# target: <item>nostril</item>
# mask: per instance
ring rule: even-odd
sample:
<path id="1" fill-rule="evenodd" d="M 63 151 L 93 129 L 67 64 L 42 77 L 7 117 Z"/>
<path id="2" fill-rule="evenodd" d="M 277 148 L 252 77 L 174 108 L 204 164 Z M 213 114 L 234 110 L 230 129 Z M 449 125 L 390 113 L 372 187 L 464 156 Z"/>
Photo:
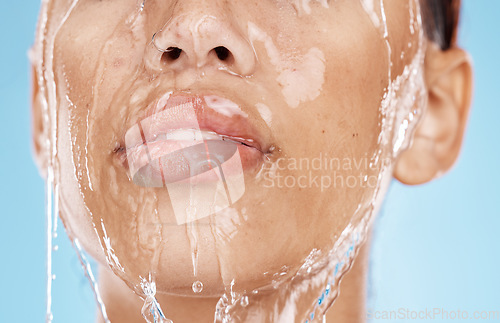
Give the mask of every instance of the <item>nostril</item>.
<path id="1" fill-rule="evenodd" d="M 231 53 L 227 48 L 222 46 L 218 46 L 213 49 L 215 52 L 219 60 L 224 61 L 228 60 L 230 58 L 231 54 Z"/>
<path id="2" fill-rule="evenodd" d="M 183 50 L 177 47 L 168 47 L 164 52 L 162 55 L 162 61 L 167 61 L 167 62 L 175 60 L 179 58 Z"/>

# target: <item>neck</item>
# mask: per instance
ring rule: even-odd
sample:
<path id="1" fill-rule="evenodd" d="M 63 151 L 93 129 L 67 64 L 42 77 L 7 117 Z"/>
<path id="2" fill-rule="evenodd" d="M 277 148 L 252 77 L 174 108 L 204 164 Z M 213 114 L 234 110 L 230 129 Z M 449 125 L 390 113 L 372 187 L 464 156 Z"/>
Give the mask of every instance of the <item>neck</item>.
<path id="1" fill-rule="evenodd" d="M 340 294 L 335 302 L 326 314 L 326 322 L 346 322 L 359 323 L 364 322 L 366 317 L 365 308 L 369 250 L 369 243 L 365 243 L 360 247 L 359 252 L 351 269 L 343 278 L 340 288 Z M 100 291 L 105 304 L 108 316 L 111 322 L 133 323 L 144 322 L 141 313 L 143 301 L 135 294 L 117 277 L 106 268 L 101 265 L 99 275 Z M 212 323 L 218 298 L 206 298 L 184 297 L 165 295 L 157 295 L 157 299 L 167 317 L 175 323 L 191 322 Z M 103 322 L 100 317 L 97 322 Z"/>
<path id="2" fill-rule="evenodd" d="M 359 252 L 351 269 L 345 275 L 342 279 L 340 286 L 340 293 L 337 299 L 330 309 L 327 311 L 326 318 L 326 322 L 347 322 L 360 323 L 366 321 L 366 313 L 367 283 L 369 264 L 370 235 L 368 235 L 366 242 L 360 247 Z"/>

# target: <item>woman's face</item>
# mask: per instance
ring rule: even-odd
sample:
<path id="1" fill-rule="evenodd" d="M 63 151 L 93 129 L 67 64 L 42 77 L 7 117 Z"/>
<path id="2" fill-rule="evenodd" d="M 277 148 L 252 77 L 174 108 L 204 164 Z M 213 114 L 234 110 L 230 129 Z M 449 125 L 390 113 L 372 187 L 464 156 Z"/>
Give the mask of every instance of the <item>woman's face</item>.
<path id="1" fill-rule="evenodd" d="M 378 208 L 397 151 L 406 132 L 414 123 L 411 112 L 419 110 L 419 100 L 408 100 L 419 93 L 422 42 L 417 3 L 412 0 L 349 0 L 323 1 L 289 0 L 229 1 L 216 0 L 138 1 L 53 0 L 49 4 L 43 56 L 49 111 L 57 113 L 55 173 L 59 188 L 61 216 L 72 238 L 78 238 L 86 250 L 102 264 L 108 264 L 130 287 L 137 287 L 141 277 L 154 276 L 159 293 L 192 294 L 191 284 L 200 280 L 204 286 L 200 295 L 220 295 L 226 286 L 248 290 L 264 287 L 295 274 L 312 250 L 324 255 L 333 248 L 347 226 L 371 215 Z M 184 174 L 194 171 L 184 155 L 172 161 L 161 160 L 170 153 L 208 141 L 216 145 L 208 152 L 213 155 L 229 151 L 233 162 L 212 167 L 210 176 L 195 179 Z M 413 62 L 416 74 L 404 70 Z M 194 133 L 205 139 L 184 139 Z M 157 139 L 175 133 L 170 141 Z M 53 62 L 49 58 L 53 39 Z M 183 180 L 165 180 L 170 175 Z M 160 185 L 150 184 L 161 178 Z"/>

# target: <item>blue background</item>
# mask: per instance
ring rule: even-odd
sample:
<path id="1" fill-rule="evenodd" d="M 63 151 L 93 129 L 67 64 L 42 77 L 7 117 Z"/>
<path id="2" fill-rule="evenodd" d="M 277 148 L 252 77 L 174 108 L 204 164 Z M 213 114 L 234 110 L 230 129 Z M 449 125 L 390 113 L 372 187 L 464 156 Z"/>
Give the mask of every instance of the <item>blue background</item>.
<path id="1" fill-rule="evenodd" d="M 409 187 L 393 182 L 383 211 L 378 220 L 373 247 L 369 309 L 373 312 L 406 309 L 414 311 L 436 308 L 452 311 L 500 311 L 500 231 L 499 149 L 498 138 L 500 108 L 497 97 L 500 93 L 498 54 L 500 50 L 500 0 L 465 0 L 460 42 L 474 57 L 476 81 L 474 103 L 464 147 L 460 160 L 453 170 L 443 178 L 423 186 Z M 0 200 L 2 218 L 0 226 L 1 263 L 0 268 L 0 322 L 43 322 L 45 315 L 45 240 L 44 185 L 32 161 L 30 146 L 29 72 L 26 52 L 32 43 L 39 5 L 38 0 L 13 1 L 3 0 L 0 18 L 1 47 L 0 54 Z M 91 322 L 95 316 L 93 298 L 76 256 L 66 240 L 60 235 L 57 242 L 60 248 L 55 257 L 54 310 L 55 322 Z"/>

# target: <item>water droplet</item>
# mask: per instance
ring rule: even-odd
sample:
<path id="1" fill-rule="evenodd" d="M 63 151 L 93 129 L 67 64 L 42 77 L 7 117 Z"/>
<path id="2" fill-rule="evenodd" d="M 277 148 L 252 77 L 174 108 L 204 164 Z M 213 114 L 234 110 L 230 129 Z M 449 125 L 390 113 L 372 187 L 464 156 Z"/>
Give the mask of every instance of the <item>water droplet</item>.
<path id="1" fill-rule="evenodd" d="M 144 280 L 145 281 L 141 282 L 141 286 L 145 295 L 148 297 L 154 297 L 156 293 L 156 286 L 155 282 L 148 282 Z"/>
<path id="2" fill-rule="evenodd" d="M 53 232 L 52 236 L 54 237 L 52 238 L 57 238 L 58 236 L 57 232 Z"/>
<path id="3" fill-rule="evenodd" d="M 52 280 L 55 280 L 56 279 L 56 275 L 54 273 L 52 276 Z"/>
<path id="4" fill-rule="evenodd" d="M 59 247 L 57 246 L 59 245 L 54 245 L 53 247 L 53 251 L 57 251 Z"/>
<path id="5" fill-rule="evenodd" d="M 159 304 L 155 298 L 151 296 L 147 296 L 146 299 L 141 311 L 143 318 L 149 323 L 173 323 L 173 322 L 165 317 L 163 313 Z"/>
<path id="6" fill-rule="evenodd" d="M 203 289 L 203 283 L 200 281 L 195 281 L 192 285 L 192 289 L 194 293 L 201 293 Z"/>
<path id="7" fill-rule="evenodd" d="M 243 308 L 244 307 L 248 306 L 249 303 L 248 296 L 243 296 L 241 299 L 240 304 Z"/>

